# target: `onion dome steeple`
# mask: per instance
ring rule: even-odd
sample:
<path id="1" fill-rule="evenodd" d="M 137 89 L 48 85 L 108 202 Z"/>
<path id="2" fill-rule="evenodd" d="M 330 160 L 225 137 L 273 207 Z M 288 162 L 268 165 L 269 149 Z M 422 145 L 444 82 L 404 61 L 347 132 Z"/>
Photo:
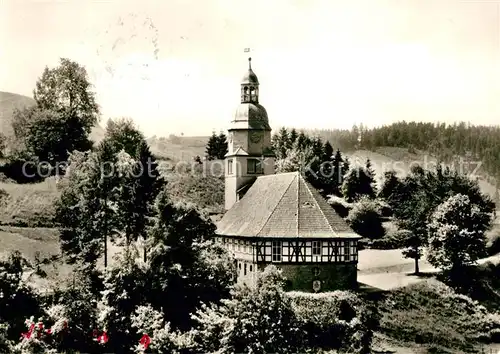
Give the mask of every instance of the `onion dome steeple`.
<path id="1" fill-rule="evenodd" d="M 244 76 L 241 83 L 241 103 L 257 103 L 259 102 L 258 98 L 259 94 L 259 83 L 258 79 L 256 75 L 253 71 L 251 67 L 251 58 L 249 58 L 249 67 L 247 72 Z"/>
<path id="2" fill-rule="evenodd" d="M 257 76 L 253 71 L 251 65 L 251 57 L 248 60 L 248 69 L 243 78 L 241 84 L 241 102 L 236 111 L 234 121 L 233 119 L 231 129 L 249 129 L 266 130 L 270 131 L 271 129 L 269 125 L 267 113 L 264 107 L 259 104 L 259 82 Z"/>

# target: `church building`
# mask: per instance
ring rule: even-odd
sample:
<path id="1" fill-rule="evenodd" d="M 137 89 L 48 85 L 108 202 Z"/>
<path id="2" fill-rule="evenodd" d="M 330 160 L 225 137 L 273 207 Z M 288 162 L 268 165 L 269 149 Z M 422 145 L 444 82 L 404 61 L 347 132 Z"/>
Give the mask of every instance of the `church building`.
<path id="1" fill-rule="evenodd" d="M 235 256 L 238 272 L 238 281 L 252 285 L 257 271 L 262 270 L 269 264 L 274 264 L 281 269 L 287 280 L 287 290 L 297 290 L 314 292 L 353 288 L 357 286 L 358 241 L 359 237 L 299 172 L 283 173 L 275 174 L 275 159 L 271 147 L 271 131 L 266 110 L 259 102 L 259 81 L 251 66 L 251 59 L 249 59 L 249 67 L 241 82 L 241 102 L 228 130 L 228 152 L 225 158 L 225 214 L 217 224 L 217 239 Z"/>

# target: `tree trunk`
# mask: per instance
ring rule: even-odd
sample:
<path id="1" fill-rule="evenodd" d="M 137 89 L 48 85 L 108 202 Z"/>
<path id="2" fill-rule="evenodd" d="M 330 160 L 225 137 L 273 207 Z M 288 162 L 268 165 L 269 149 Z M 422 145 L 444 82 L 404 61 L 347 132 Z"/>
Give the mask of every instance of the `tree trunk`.
<path id="1" fill-rule="evenodd" d="M 104 266 L 106 269 L 107 265 L 107 232 L 105 232 L 104 237 Z"/>
<path id="2" fill-rule="evenodd" d="M 419 275 L 419 258 L 417 255 L 415 258 L 415 275 Z"/>
<path id="3" fill-rule="evenodd" d="M 104 211 L 104 266 L 106 269 L 107 265 L 107 232 L 108 234 L 107 225 L 107 213 L 106 209 Z M 106 207 L 107 209 L 107 199 L 105 199 L 105 209 Z"/>

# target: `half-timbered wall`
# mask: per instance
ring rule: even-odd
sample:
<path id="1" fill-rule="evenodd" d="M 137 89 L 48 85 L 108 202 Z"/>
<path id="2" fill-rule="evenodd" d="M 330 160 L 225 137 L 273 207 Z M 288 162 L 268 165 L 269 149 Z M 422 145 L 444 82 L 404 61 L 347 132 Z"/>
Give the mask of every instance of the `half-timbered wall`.
<path id="1" fill-rule="evenodd" d="M 235 239 L 231 238 L 219 237 L 218 236 L 217 241 L 221 243 L 230 253 L 234 254 L 235 258 L 251 262 L 255 261 L 253 256 L 254 250 L 251 241 Z"/>
<path id="2" fill-rule="evenodd" d="M 261 263 L 344 263 L 357 262 L 358 258 L 357 244 L 357 240 L 286 240 L 282 241 L 278 240 L 264 240 L 250 241 L 226 237 L 219 237 L 218 241 L 222 243 L 237 259 Z"/>
<path id="3" fill-rule="evenodd" d="M 289 263 L 310 263 L 325 262 L 329 263 L 350 262 L 356 262 L 358 257 L 356 240 L 323 240 L 319 241 L 303 240 L 291 241 L 293 240 L 281 241 L 272 241 L 264 240 L 255 242 L 256 254 L 256 262 Z"/>

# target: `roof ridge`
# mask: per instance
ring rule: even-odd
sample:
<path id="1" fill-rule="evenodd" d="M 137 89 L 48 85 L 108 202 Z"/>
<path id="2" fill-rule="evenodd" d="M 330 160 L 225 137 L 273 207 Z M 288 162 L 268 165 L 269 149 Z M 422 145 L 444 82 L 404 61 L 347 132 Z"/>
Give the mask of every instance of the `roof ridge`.
<path id="1" fill-rule="evenodd" d="M 324 213 L 324 212 L 321 206 L 313 192 L 311 191 L 311 187 L 304 179 L 304 184 L 305 184 L 308 191 L 311 196 L 316 203 L 321 214 L 322 215 L 331 231 L 335 234 L 339 234 L 333 229 L 333 227 L 330 223 L 330 222 Z M 323 198 L 322 197 L 321 194 L 319 197 Z"/>
<path id="2" fill-rule="evenodd" d="M 287 187 L 275 205 L 275 206 L 272 211 L 266 219 L 259 231 L 256 234 L 256 236 L 260 236 L 259 235 L 267 224 L 269 220 L 275 212 L 277 208 L 277 207 L 286 194 L 292 184 L 293 180 L 294 179 L 292 179 Z"/>
<path id="3" fill-rule="evenodd" d="M 265 175 L 261 175 L 256 178 L 266 178 L 273 177 L 279 175 L 287 175 L 296 174 L 296 172 L 282 172 L 278 173 L 273 173 Z"/>

